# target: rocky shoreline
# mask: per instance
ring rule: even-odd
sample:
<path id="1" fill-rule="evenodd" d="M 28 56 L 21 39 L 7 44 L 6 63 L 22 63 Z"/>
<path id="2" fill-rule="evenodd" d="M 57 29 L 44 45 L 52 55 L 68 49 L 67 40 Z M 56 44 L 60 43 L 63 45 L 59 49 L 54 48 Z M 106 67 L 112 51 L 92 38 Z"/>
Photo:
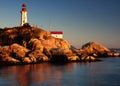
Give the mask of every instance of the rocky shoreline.
<path id="1" fill-rule="evenodd" d="M 83 45 L 81 49 L 73 49 L 70 43 L 67 41 L 63 39 L 60 39 L 52 37 L 49 32 L 46 31 L 42 29 L 35 27 L 28 26 L 24 26 L 22 27 L 17 27 L 0 29 L 0 46 L 1 44 L 0 51 L 0 65 L 14 65 L 29 64 L 47 62 L 58 63 L 77 62 L 90 62 L 97 61 L 101 60 L 98 58 L 103 57 L 119 57 L 120 55 L 119 53 L 115 51 L 111 51 L 111 50 L 96 42 L 89 42 L 84 45 Z"/>

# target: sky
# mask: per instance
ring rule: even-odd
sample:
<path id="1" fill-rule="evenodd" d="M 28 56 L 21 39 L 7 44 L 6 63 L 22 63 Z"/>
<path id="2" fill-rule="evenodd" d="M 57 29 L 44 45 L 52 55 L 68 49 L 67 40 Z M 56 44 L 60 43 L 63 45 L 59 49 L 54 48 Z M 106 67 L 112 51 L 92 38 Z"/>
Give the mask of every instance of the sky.
<path id="1" fill-rule="evenodd" d="M 28 12 L 28 20 L 29 24 L 38 26 L 38 27 L 42 28 L 47 31 L 63 31 L 64 35 L 64 39 L 68 41 L 74 46 L 78 48 L 81 48 L 81 46 L 90 41 L 94 41 L 100 43 L 109 48 L 120 48 L 120 0 L 0 0 L 0 27 L 2 28 L 6 27 L 10 27 L 19 26 L 20 24 L 21 13 L 20 15 L 21 7 L 22 3 L 26 3 Z"/>

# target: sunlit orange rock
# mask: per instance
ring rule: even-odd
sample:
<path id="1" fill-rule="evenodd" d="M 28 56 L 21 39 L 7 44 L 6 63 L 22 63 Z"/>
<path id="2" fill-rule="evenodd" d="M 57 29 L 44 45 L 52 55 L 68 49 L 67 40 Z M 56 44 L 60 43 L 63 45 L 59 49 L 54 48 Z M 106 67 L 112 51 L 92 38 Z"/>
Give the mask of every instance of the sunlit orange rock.
<path id="1" fill-rule="evenodd" d="M 23 64 L 26 63 L 39 63 L 49 61 L 59 61 L 60 59 L 60 62 L 65 61 L 65 62 L 78 61 L 96 61 L 96 57 L 105 56 L 119 56 L 120 54 L 117 52 L 112 52 L 107 48 L 100 44 L 96 42 L 89 42 L 82 46 L 82 49 L 80 49 L 70 48 L 72 47 L 70 43 L 67 40 L 63 39 L 56 38 L 51 36 L 50 32 L 48 32 L 40 28 L 28 25 L 27 26 L 25 25 L 26 26 L 21 26 L 17 27 L 0 29 L 0 62 L 4 62 L 3 61 L 7 63 L 12 62 L 16 64 L 17 63 Z"/>
<path id="2" fill-rule="evenodd" d="M 103 56 L 107 55 L 108 52 L 110 52 L 110 50 L 101 44 L 96 42 L 90 42 L 86 43 L 85 45 L 83 45 L 81 50 L 85 53 L 88 54 L 95 54 L 99 56 Z"/>

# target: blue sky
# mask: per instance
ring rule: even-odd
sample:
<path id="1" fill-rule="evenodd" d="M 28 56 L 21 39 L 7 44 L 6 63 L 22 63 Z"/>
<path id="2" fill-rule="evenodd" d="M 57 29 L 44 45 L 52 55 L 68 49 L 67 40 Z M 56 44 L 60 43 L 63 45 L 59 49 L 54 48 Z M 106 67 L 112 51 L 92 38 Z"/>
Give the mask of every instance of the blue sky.
<path id="1" fill-rule="evenodd" d="M 113 47 L 118 48 L 120 48 L 120 4 L 120 0 L 0 0 L 0 21 L 0 27 L 10 27 L 19 26 L 20 24 L 20 16 L 21 4 L 25 2 L 27 4 L 28 16 L 28 22 L 32 25 L 36 25 L 39 27 L 41 27 L 48 31 L 49 31 L 49 23 L 50 25 L 50 30 L 64 31 L 64 39 L 68 40 L 71 44 L 75 46 L 80 48 L 82 45 L 90 41 L 95 41 L 100 43 L 104 45 L 109 48 Z"/>

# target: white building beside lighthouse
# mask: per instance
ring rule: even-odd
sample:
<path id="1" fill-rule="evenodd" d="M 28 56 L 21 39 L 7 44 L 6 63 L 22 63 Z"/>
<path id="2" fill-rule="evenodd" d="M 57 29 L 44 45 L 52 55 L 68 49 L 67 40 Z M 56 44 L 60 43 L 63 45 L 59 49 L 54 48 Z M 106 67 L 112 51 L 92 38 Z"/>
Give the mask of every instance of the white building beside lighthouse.
<path id="1" fill-rule="evenodd" d="M 25 23 L 29 23 L 27 21 L 27 13 L 26 4 L 24 2 L 22 5 L 22 10 L 20 11 L 21 13 L 21 24 L 19 25 L 23 26 Z"/>
<path id="2" fill-rule="evenodd" d="M 61 38 L 62 40 L 63 36 L 63 32 L 61 31 L 50 31 L 51 36 L 55 37 L 56 38 Z"/>

